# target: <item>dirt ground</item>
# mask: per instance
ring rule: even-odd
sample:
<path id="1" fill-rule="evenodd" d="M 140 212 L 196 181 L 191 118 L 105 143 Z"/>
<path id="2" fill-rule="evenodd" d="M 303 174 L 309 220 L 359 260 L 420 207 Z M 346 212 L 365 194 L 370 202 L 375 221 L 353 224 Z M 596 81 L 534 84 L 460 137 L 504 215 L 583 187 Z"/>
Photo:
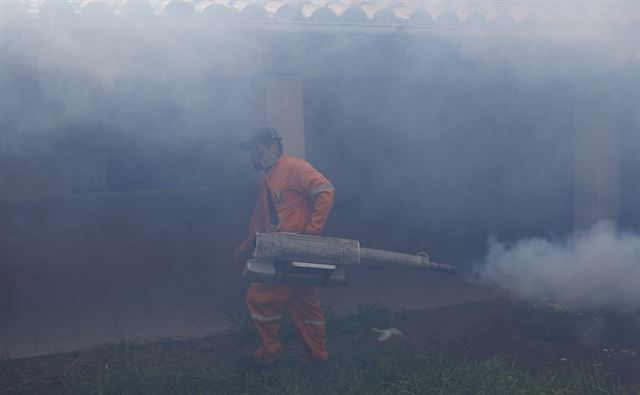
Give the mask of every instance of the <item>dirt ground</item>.
<path id="1" fill-rule="evenodd" d="M 548 367 L 574 366 L 588 368 L 595 366 L 601 371 L 620 378 L 623 383 L 633 386 L 640 384 L 640 312 L 624 314 L 610 311 L 595 312 L 578 312 L 565 310 L 561 307 L 541 303 L 534 306 L 502 299 L 494 301 L 402 313 L 399 318 L 398 326 L 404 333 L 403 342 L 418 345 L 440 345 L 449 350 L 473 357 L 485 358 L 502 355 L 524 369 L 533 370 Z"/>

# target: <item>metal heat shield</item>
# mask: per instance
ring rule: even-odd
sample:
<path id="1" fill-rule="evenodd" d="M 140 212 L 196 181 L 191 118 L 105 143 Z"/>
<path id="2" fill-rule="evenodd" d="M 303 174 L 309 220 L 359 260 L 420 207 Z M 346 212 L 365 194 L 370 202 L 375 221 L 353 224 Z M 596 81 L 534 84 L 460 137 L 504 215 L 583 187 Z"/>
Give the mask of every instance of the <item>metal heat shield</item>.
<path id="1" fill-rule="evenodd" d="M 243 271 L 243 278 L 249 282 L 274 283 L 324 286 L 334 287 L 347 285 L 346 274 L 343 265 L 325 264 L 263 260 L 248 260 Z"/>

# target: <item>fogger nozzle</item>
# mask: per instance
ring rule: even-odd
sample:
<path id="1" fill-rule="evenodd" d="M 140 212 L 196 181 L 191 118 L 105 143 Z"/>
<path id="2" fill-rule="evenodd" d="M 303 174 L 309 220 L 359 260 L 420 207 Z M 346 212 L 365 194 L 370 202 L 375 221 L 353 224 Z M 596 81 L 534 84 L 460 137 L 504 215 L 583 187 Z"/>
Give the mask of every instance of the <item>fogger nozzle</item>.
<path id="1" fill-rule="evenodd" d="M 361 248 L 359 242 L 355 240 L 316 236 L 283 232 L 275 232 L 271 233 L 257 233 L 256 246 L 254 257 L 259 260 L 286 261 L 298 261 L 322 264 L 341 265 L 370 265 L 394 267 L 401 266 L 408 266 L 452 273 L 457 273 L 457 268 L 449 265 L 431 262 L 426 254 L 414 255 L 367 248 Z"/>

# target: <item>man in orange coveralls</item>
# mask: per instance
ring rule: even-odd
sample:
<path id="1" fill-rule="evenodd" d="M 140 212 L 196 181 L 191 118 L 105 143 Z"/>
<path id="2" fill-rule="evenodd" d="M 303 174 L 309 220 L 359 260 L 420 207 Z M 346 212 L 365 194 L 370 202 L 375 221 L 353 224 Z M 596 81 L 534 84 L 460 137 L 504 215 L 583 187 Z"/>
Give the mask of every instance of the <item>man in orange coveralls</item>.
<path id="1" fill-rule="evenodd" d="M 265 175 L 251 220 L 249 234 L 239 247 L 234 255 L 235 261 L 244 261 L 254 249 L 256 232 L 295 232 L 313 235 L 321 235 L 333 204 L 335 189 L 327 179 L 309 163 L 303 160 L 283 154 L 281 139 L 274 128 L 264 127 L 256 130 L 251 139 L 240 144 L 241 149 L 251 152 L 253 164 L 257 171 L 264 170 Z M 281 350 L 279 336 L 280 320 L 285 307 L 305 343 L 305 352 L 300 359 L 301 364 L 306 365 L 327 361 L 326 338 L 324 316 L 320 306 L 318 291 L 314 286 L 281 284 L 253 283 L 249 288 L 246 298 L 248 308 L 262 341 L 261 347 L 254 353 L 255 363 L 261 366 L 271 366 L 279 361 Z"/>

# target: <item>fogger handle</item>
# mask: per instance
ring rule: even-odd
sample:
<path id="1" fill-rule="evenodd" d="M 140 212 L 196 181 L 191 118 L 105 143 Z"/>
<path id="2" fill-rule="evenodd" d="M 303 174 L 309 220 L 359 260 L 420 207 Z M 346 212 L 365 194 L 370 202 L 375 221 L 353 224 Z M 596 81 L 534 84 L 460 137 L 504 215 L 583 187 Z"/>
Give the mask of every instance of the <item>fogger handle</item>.
<path id="1" fill-rule="evenodd" d="M 413 255 L 388 251 L 366 248 L 360 248 L 360 263 L 364 265 L 389 266 L 394 266 L 398 265 L 409 266 L 452 273 L 457 273 L 458 269 L 456 267 L 444 264 L 441 264 L 429 261 L 428 257 L 424 255 Z"/>

